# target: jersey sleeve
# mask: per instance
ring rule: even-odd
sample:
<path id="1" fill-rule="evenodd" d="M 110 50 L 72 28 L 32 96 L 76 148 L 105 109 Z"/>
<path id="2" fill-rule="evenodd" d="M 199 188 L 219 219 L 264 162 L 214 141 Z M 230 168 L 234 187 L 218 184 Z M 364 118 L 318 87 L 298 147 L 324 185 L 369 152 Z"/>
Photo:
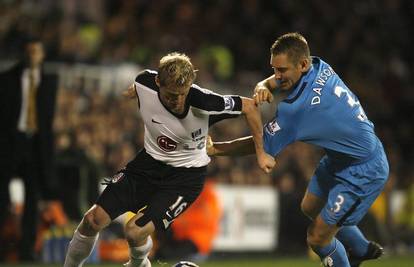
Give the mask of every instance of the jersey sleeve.
<path id="1" fill-rule="evenodd" d="M 157 74 L 157 72 L 152 70 L 146 69 L 140 72 L 139 72 L 135 79 L 135 85 L 139 87 L 140 86 L 144 86 L 156 91 L 158 90 L 158 87 L 155 82 L 155 77 Z"/>
<path id="2" fill-rule="evenodd" d="M 202 111 L 203 113 L 211 115 L 227 114 L 234 115 L 240 115 L 242 112 L 242 101 L 240 96 L 234 95 L 221 95 L 213 92 L 207 89 L 201 88 L 197 85 L 193 85 L 190 90 L 189 97 L 190 105 Z"/>
<path id="3" fill-rule="evenodd" d="M 286 124 L 283 120 L 277 117 L 272 120 L 264 125 L 263 132 L 263 136 L 264 148 L 267 153 L 271 155 L 275 156 L 281 152 L 285 147 L 295 141 L 295 132 L 291 125 Z"/>

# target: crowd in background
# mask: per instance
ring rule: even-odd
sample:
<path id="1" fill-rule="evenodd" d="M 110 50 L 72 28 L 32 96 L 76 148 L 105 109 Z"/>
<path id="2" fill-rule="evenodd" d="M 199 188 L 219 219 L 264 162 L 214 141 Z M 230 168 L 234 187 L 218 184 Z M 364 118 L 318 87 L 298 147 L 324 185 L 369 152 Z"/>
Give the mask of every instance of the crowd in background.
<path id="1" fill-rule="evenodd" d="M 256 82 L 272 73 L 269 63 L 269 48 L 277 36 L 288 31 L 299 31 L 307 38 L 313 55 L 320 56 L 328 62 L 358 96 L 368 116 L 375 124 L 377 133 L 385 145 L 391 168 L 390 181 L 385 196 L 394 189 L 403 189 L 407 196 L 407 206 L 402 217 L 391 219 L 389 214 L 383 218 L 384 222 L 399 220 L 414 230 L 414 208 L 411 200 L 414 194 L 414 123 L 414 90 L 411 82 L 414 68 L 414 55 L 411 48 L 414 41 L 411 32 L 413 24 L 414 2 L 401 0 L 361 1 L 257 1 L 253 0 L 233 1 L 135 1 L 73 0 L 59 1 L 38 0 L 34 1 L 3 1 L 0 11 L 0 59 L 12 60 L 19 55 L 18 44 L 28 35 L 38 35 L 46 45 L 49 61 L 96 64 L 108 66 L 128 62 L 155 69 L 160 56 L 172 51 L 184 52 L 191 57 L 195 67 L 199 69 L 197 83 L 220 93 L 232 93 L 250 96 Z M 127 163 L 142 146 L 143 126 L 139 118 L 136 102 L 124 99 L 115 93 L 101 93 L 99 89 L 87 90 L 81 84 L 59 90 L 55 123 L 57 156 L 70 150 L 78 151 L 74 158 L 80 155 L 97 176 L 110 176 Z M 258 168 L 254 157 L 238 158 L 214 158 L 209 168 L 210 176 L 223 183 L 276 186 L 293 201 L 299 201 L 314 170 L 323 152 L 303 144 L 296 144 L 284 151 L 277 159 L 277 167 L 271 176 L 263 174 Z M 247 127 L 242 119 L 233 119 L 213 127 L 211 133 L 214 140 L 224 140 L 249 134 Z M 270 118 L 272 111 L 268 107 L 263 117 Z"/>

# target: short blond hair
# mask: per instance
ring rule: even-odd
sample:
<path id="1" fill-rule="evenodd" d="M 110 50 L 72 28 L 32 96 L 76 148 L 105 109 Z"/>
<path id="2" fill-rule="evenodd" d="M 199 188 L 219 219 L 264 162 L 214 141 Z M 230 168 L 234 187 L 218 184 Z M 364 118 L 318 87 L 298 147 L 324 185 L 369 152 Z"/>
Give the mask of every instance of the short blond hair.
<path id="1" fill-rule="evenodd" d="M 176 87 L 190 86 L 195 81 L 196 75 L 194 68 L 188 56 L 180 53 L 174 52 L 162 57 L 159 63 L 158 72 L 158 78 L 161 86 L 178 86 Z"/>

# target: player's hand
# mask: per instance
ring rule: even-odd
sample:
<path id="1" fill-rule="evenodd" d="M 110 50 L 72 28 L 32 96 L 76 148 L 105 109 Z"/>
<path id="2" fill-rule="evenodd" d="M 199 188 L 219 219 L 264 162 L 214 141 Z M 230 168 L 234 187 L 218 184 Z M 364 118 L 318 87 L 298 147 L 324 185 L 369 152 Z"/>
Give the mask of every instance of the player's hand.
<path id="1" fill-rule="evenodd" d="M 257 160 L 260 167 L 265 173 L 270 173 L 274 166 L 275 166 L 276 162 L 273 156 L 270 155 L 264 152 L 257 155 Z"/>
<path id="2" fill-rule="evenodd" d="M 136 98 L 136 94 L 134 84 L 132 84 L 127 88 L 129 89 L 124 90 L 122 93 L 122 94 L 125 98 L 130 99 Z"/>
<path id="3" fill-rule="evenodd" d="M 214 144 L 210 135 L 207 136 L 206 146 L 207 154 L 210 156 L 214 156 L 215 152 Z"/>
<path id="4" fill-rule="evenodd" d="M 270 102 L 272 102 L 274 98 L 272 92 L 265 86 L 261 84 L 257 84 L 254 90 L 253 98 L 255 102 L 256 105 L 261 104 L 264 102 L 272 103 Z"/>

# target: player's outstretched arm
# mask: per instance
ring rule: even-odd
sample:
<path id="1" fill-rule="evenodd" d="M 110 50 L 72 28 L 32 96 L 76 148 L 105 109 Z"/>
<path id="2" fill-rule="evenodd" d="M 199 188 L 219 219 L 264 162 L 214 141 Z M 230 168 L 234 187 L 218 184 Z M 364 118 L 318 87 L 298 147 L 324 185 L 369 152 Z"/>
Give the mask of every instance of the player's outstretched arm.
<path id="1" fill-rule="evenodd" d="M 274 166 L 275 165 L 275 161 L 273 157 L 265 152 L 263 144 L 263 129 L 260 111 L 254 100 L 249 98 L 241 97 L 242 103 L 242 112 L 245 116 L 248 124 L 251 131 L 255 147 L 256 154 L 258 163 L 260 167 L 264 172 L 269 173 Z"/>
<path id="2" fill-rule="evenodd" d="M 132 99 L 136 97 L 135 86 L 134 84 L 131 84 L 127 89 L 122 92 L 122 94 L 125 98 Z"/>
<path id="3" fill-rule="evenodd" d="M 210 136 L 208 136 L 207 143 L 207 152 L 209 156 L 241 156 L 250 155 L 255 153 L 255 147 L 252 135 L 250 136 L 242 137 L 234 140 L 221 142 L 213 142 Z"/>
<path id="4" fill-rule="evenodd" d="M 122 96 L 126 98 L 127 99 L 136 99 L 138 102 L 138 106 L 139 104 L 139 100 L 136 90 L 135 84 L 131 84 L 127 89 L 122 92 Z"/>
<path id="5" fill-rule="evenodd" d="M 256 105 L 261 104 L 265 102 L 271 103 L 272 102 L 274 98 L 272 93 L 273 91 L 276 87 L 276 83 L 275 76 L 273 75 L 269 77 L 262 81 L 258 82 L 254 90 L 253 97 L 254 100 Z"/>

